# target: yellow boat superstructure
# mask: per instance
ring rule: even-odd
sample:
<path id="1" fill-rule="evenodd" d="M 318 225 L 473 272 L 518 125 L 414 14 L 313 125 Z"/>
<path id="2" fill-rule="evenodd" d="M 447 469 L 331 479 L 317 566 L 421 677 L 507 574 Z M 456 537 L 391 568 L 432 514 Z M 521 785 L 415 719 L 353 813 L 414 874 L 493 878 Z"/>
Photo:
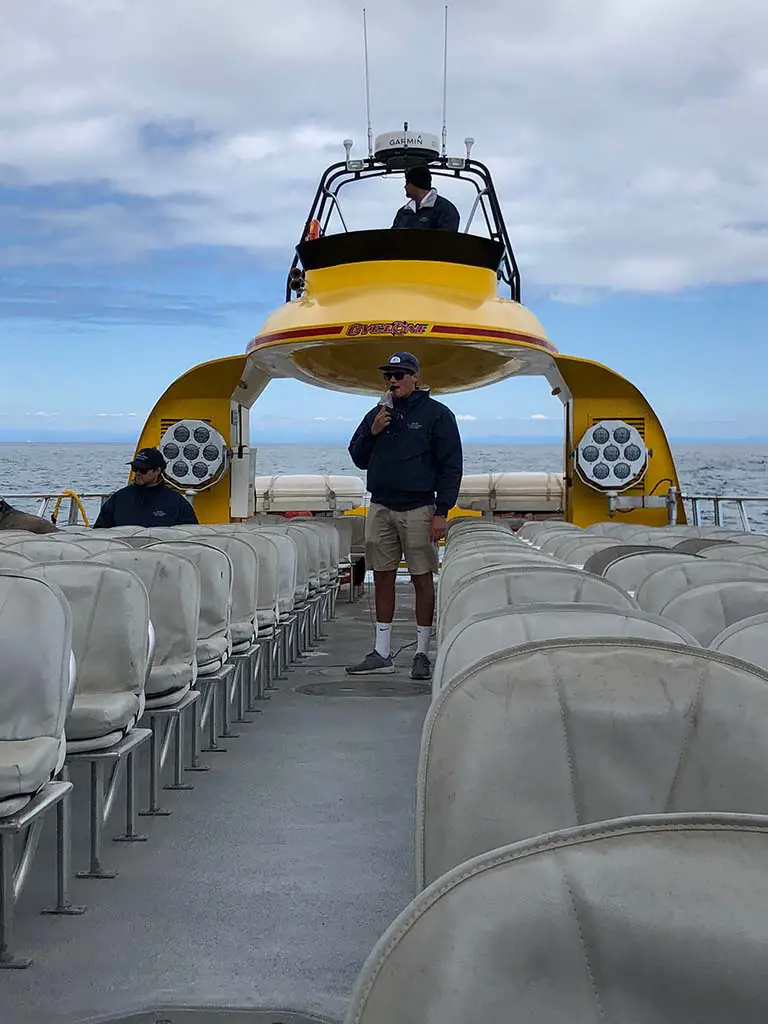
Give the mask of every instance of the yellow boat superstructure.
<path id="1" fill-rule="evenodd" d="M 247 518 L 254 512 L 248 413 L 271 379 L 291 377 L 329 390 L 379 396 L 383 387 L 379 367 L 395 348 L 414 352 L 422 365 L 422 383 L 435 395 L 459 392 L 520 375 L 544 376 L 564 407 L 564 518 L 582 527 L 618 514 L 627 521 L 655 526 L 685 519 L 674 461 L 661 423 L 643 394 L 630 382 L 604 365 L 559 353 L 535 315 L 521 303 L 519 275 L 488 169 L 474 160 L 442 158 L 420 135 L 409 148 L 401 135 L 396 146 L 377 145 L 376 158 L 333 165 L 323 176 L 288 278 L 285 303 L 274 311 L 249 343 L 245 354 L 212 361 L 190 369 L 168 388 L 149 415 L 138 446 L 170 443 L 169 481 L 194 496 L 198 518 L 205 523 Z M 489 237 L 469 233 L 419 230 L 326 231 L 342 185 L 352 180 L 391 173 L 418 161 L 428 162 L 433 173 L 469 178 L 479 192 L 475 205 L 485 206 Z M 178 423 L 191 425 L 191 433 L 204 439 L 205 425 L 217 436 L 221 457 L 212 471 L 214 446 L 209 445 L 210 463 L 185 457 L 192 449 L 175 443 L 171 429 Z"/>

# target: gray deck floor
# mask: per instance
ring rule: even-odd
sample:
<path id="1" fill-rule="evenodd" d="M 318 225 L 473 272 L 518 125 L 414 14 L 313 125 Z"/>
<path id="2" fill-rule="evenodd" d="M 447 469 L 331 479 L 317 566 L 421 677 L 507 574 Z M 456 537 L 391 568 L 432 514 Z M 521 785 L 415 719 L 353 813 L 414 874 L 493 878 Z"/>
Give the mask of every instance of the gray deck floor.
<path id="1" fill-rule="evenodd" d="M 0 1020 L 5 1024 L 72 1023 L 162 1005 L 296 1009 L 341 1018 L 357 973 L 378 937 L 413 895 L 413 817 L 417 756 L 428 697 L 318 697 L 296 693 L 298 685 L 345 678 L 343 666 L 372 648 L 371 613 L 365 598 L 351 606 L 339 600 L 337 620 L 327 626 L 328 638 L 288 676 L 252 724 L 236 726 L 241 738 L 222 741 L 228 753 L 202 755 L 212 770 L 187 777 L 196 786 L 193 792 L 162 792 L 162 804 L 174 811 L 169 818 L 139 818 L 140 828 L 151 836 L 145 844 L 113 844 L 111 836 L 121 830 L 123 803 L 117 802 L 106 831 L 105 865 L 120 871 L 115 880 L 73 880 L 72 901 L 89 906 L 85 917 L 43 917 L 38 912 L 53 897 L 53 814 L 17 911 L 16 951 L 35 959 L 26 971 L 0 971 Z M 73 870 L 87 867 L 87 774 L 75 775 Z M 394 638 L 395 648 L 414 639 L 409 588 L 402 588 Z M 398 657 L 397 680 L 408 680 L 412 649 Z M 141 775 L 140 806 L 146 805 L 146 786 Z"/>

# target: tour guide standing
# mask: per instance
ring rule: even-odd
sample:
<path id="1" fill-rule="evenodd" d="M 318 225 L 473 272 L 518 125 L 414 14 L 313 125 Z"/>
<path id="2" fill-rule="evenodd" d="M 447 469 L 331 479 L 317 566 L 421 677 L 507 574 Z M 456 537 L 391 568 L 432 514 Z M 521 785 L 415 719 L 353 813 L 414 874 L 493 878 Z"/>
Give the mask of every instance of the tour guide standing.
<path id="1" fill-rule="evenodd" d="M 167 464 L 161 452 L 155 448 L 146 448 L 139 451 L 130 465 L 134 472 L 134 482 L 114 493 L 105 502 L 94 525 L 94 529 L 120 526 L 159 527 L 198 523 L 197 517 L 191 504 L 183 495 L 167 486 L 161 476 Z"/>
<path id="2" fill-rule="evenodd" d="M 437 541 L 445 535 L 448 511 L 455 505 L 462 477 L 463 459 L 460 435 L 453 412 L 419 388 L 419 364 L 415 356 L 405 351 L 392 354 L 387 365 L 379 368 L 389 385 L 389 393 L 375 409 L 369 411 L 355 432 L 348 449 L 356 467 L 367 470 L 367 487 L 372 496 L 366 522 L 366 564 L 374 573 L 376 620 L 375 648 L 361 662 L 345 669 L 350 675 L 394 672 L 394 663 L 391 654 L 391 625 L 394 617 L 396 573 L 403 554 L 415 589 L 417 645 L 410 678 L 429 679 L 431 669 L 428 652 L 434 613 L 435 595 L 433 576 L 439 566 Z M 383 403 L 391 398 L 391 408 Z"/>

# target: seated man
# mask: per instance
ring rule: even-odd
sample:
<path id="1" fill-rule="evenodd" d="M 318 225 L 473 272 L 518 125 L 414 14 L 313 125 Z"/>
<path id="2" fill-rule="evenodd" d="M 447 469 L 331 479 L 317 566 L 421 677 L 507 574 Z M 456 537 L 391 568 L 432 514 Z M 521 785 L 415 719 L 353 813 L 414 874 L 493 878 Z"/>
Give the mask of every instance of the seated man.
<path id="1" fill-rule="evenodd" d="M 167 464 L 161 452 L 155 448 L 146 448 L 139 451 L 130 464 L 134 474 L 134 482 L 114 492 L 105 502 L 94 525 L 94 529 L 122 526 L 158 527 L 168 527 L 176 525 L 197 524 L 198 520 L 191 504 L 182 494 L 168 487 L 162 477 Z"/>
<path id="2" fill-rule="evenodd" d="M 438 195 L 437 190 L 433 188 L 430 170 L 426 165 L 419 165 L 408 169 L 405 174 L 405 192 L 410 201 L 398 211 L 392 224 L 392 228 L 414 228 L 453 231 L 458 231 L 460 218 L 457 208 L 447 199 Z"/>

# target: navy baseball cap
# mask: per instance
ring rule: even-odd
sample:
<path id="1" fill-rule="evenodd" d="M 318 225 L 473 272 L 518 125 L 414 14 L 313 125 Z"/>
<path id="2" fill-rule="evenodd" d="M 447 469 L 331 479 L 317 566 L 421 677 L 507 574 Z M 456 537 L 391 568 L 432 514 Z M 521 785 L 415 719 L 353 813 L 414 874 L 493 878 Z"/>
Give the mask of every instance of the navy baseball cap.
<path id="1" fill-rule="evenodd" d="M 378 369 L 382 371 L 391 370 L 402 370 L 407 372 L 416 374 L 420 372 L 420 366 L 418 360 L 413 354 L 406 352 L 397 352 L 390 356 L 387 364 L 379 366 Z"/>
<path id="2" fill-rule="evenodd" d="M 165 458 L 157 448 L 146 448 L 140 450 L 129 464 L 133 470 L 165 470 L 167 465 Z"/>

